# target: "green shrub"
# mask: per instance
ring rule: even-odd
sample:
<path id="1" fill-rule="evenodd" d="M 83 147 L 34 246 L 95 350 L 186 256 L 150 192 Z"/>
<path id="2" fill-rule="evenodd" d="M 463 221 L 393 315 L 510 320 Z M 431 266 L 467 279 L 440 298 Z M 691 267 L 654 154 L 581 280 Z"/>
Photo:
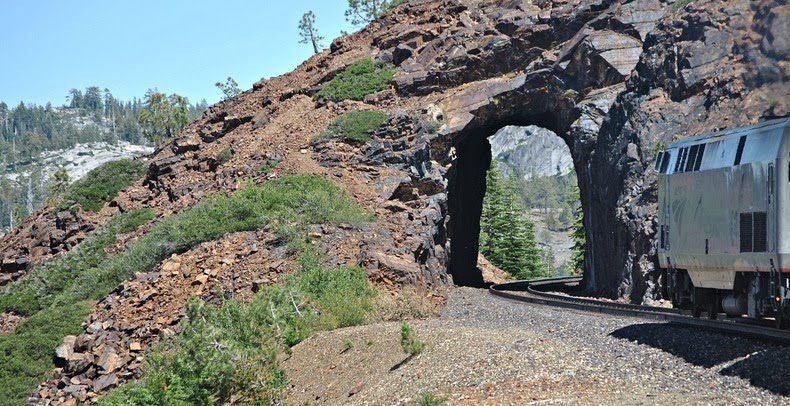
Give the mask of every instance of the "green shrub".
<path id="1" fill-rule="evenodd" d="M 425 343 L 417 339 L 416 335 L 410 325 L 403 321 L 401 323 L 400 344 L 404 352 L 412 356 L 419 354 L 424 349 Z"/>
<path id="2" fill-rule="evenodd" d="M 369 134 L 381 126 L 387 118 L 387 114 L 379 111 L 365 110 L 348 113 L 337 118 L 330 124 L 328 128 L 316 137 L 316 139 L 337 138 L 353 142 L 365 142 L 369 140 Z"/>
<path id="3" fill-rule="evenodd" d="M 379 62 L 375 62 L 369 58 L 365 58 L 358 61 L 348 67 L 334 78 L 327 86 L 315 94 L 314 99 L 322 98 L 333 101 L 340 101 L 348 99 L 355 100 L 362 100 L 366 95 L 381 91 L 386 89 L 388 84 L 392 79 L 396 70 L 392 68 L 385 68 L 383 63 Z"/>
<path id="4" fill-rule="evenodd" d="M 79 334 L 82 329 L 80 324 L 91 311 L 91 306 L 83 302 L 68 307 L 54 308 L 47 312 L 41 312 L 21 322 L 14 331 L 0 336 L 0 404 L 10 404 L 21 405 L 42 380 L 46 379 L 46 372 L 54 367 L 52 360 L 54 349 L 61 344 L 63 337 L 67 335 Z"/>
<path id="5" fill-rule="evenodd" d="M 77 181 L 69 187 L 57 209 L 62 210 L 68 208 L 71 202 L 76 202 L 85 211 L 99 211 L 105 203 L 116 197 L 119 191 L 127 187 L 136 181 L 140 180 L 146 172 L 147 166 L 144 161 L 126 160 L 119 160 L 106 163 L 88 172 L 85 177 Z"/>
<path id="6" fill-rule="evenodd" d="M 233 150 L 230 148 L 225 148 L 216 156 L 215 160 L 220 164 L 227 162 L 232 158 L 233 154 Z"/>
<path id="7" fill-rule="evenodd" d="M 315 305 L 323 310 L 315 322 L 320 329 L 333 329 L 362 324 L 373 309 L 373 300 L 376 296 L 376 292 L 369 283 L 365 271 L 357 267 L 346 267 L 334 269 L 326 269 L 319 267 L 304 271 L 300 276 L 297 282 L 297 288 L 311 299 Z"/>
<path id="8" fill-rule="evenodd" d="M 239 400 L 254 400 L 262 403 L 266 399 L 273 400 L 282 397 L 279 393 L 285 382 L 283 371 L 276 365 L 276 347 L 271 345 L 271 327 L 263 323 L 267 312 L 257 313 L 261 310 L 234 300 L 218 308 L 192 297 L 186 307 L 188 317 L 180 334 L 154 348 L 147 358 L 145 372 L 139 382 L 122 386 L 99 403 L 109 405 L 161 405 L 184 404 L 197 405 L 228 404 L 232 395 Z"/>
<path id="9" fill-rule="evenodd" d="M 258 175 L 266 175 L 281 161 L 280 157 L 275 159 L 268 159 L 265 163 L 258 167 L 257 172 Z"/>
<path id="10" fill-rule="evenodd" d="M 419 402 L 420 406 L 438 406 L 446 404 L 448 398 L 437 396 L 430 392 L 423 392 L 420 397 L 420 401 Z"/>

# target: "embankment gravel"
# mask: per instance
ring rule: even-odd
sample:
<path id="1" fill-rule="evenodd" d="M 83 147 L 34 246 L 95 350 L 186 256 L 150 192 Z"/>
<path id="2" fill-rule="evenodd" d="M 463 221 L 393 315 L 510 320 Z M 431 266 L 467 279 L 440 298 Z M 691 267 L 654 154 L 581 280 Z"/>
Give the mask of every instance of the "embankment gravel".
<path id="1" fill-rule="evenodd" d="M 662 322 L 594 314 L 514 302 L 492 296 L 484 290 L 457 288 L 450 291 L 447 305 L 438 318 L 410 321 L 418 338 L 426 343 L 425 351 L 410 358 L 401 350 L 399 343 L 400 323 L 393 322 L 322 332 L 296 346 L 284 364 L 289 379 L 288 402 L 295 404 L 418 404 L 426 393 L 444 399 L 450 404 L 784 404 L 790 403 L 790 348 L 783 346 Z"/>

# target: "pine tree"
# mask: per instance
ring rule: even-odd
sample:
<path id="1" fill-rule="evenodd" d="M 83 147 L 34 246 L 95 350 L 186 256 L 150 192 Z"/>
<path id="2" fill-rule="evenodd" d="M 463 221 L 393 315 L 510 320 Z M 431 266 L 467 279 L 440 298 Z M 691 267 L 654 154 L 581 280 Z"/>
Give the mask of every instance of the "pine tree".
<path id="1" fill-rule="evenodd" d="M 215 85 L 223 94 L 224 96 L 223 100 L 226 100 L 234 98 L 239 95 L 241 91 L 238 86 L 238 84 L 233 78 L 229 76 L 224 84 L 220 82 L 216 82 Z"/>
<path id="2" fill-rule="evenodd" d="M 348 8 L 345 13 L 346 19 L 354 25 L 358 25 L 370 23 L 390 8 L 396 6 L 405 2 L 405 0 L 348 0 Z"/>
<path id="3" fill-rule="evenodd" d="M 66 169 L 60 166 L 53 176 L 53 182 L 50 187 L 49 190 L 50 195 L 54 196 L 59 195 L 65 192 L 69 185 L 71 180 Z"/>
<path id="4" fill-rule="evenodd" d="M 570 267 L 573 274 L 581 274 L 585 268 L 586 231 L 584 225 L 584 216 L 581 208 L 580 199 L 580 194 L 578 186 L 573 185 L 569 200 L 569 204 L 573 206 L 574 220 L 572 227 L 571 238 L 573 242 Z"/>
<path id="5" fill-rule="evenodd" d="M 185 97 L 174 94 L 168 96 L 150 89 L 146 94 L 146 96 L 144 108 L 140 111 L 139 119 L 144 135 L 156 144 L 159 145 L 165 140 L 175 136 L 179 130 L 187 124 L 189 120 L 187 110 L 188 102 Z"/>
<path id="6" fill-rule="evenodd" d="M 525 208 L 518 198 L 517 181 L 513 176 L 507 179 L 502 176 L 494 162 L 488 172 L 486 179 L 486 191 L 481 218 L 480 250 L 489 261 L 507 272 L 512 276 L 521 279 L 531 279 L 549 275 L 549 270 L 542 260 L 541 251 L 535 238 L 535 226 L 531 219 L 527 216 Z"/>
<path id="7" fill-rule="evenodd" d="M 324 37 L 319 35 L 316 26 L 315 27 L 316 21 L 315 14 L 311 11 L 303 14 L 298 26 L 302 38 L 298 43 L 306 44 L 310 43 L 312 46 L 315 54 L 320 53 L 323 46 L 319 43 L 324 40 Z"/>

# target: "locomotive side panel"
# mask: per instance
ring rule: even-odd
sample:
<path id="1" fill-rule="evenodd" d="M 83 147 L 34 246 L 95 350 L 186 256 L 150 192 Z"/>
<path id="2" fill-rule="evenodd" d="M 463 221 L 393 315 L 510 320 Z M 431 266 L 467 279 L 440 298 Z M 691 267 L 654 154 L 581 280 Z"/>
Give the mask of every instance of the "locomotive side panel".
<path id="1" fill-rule="evenodd" d="M 775 218 L 776 229 L 775 231 L 777 258 L 777 267 L 784 273 L 790 272 L 790 125 L 777 130 L 781 135 L 782 142 L 775 169 L 776 220 Z"/>
<path id="2" fill-rule="evenodd" d="M 736 271 L 754 270 L 754 264 L 762 262 L 762 253 L 740 254 L 740 213 L 766 212 L 765 199 L 755 199 L 755 196 L 764 196 L 766 187 L 762 181 L 765 172 L 763 164 L 751 164 L 733 168 L 722 168 L 695 174 L 681 174 L 673 177 L 668 185 L 670 190 L 669 215 L 669 232 L 670 250 L 666 252 L 666 257 L 670 258 L 674 267 L 687 270 L 695 287 L 723 289 L 732 289 Z M 721 195 L 734 197 L 722 200 Z"/>
<path id="3" fill-rule="evenodd" d="M 713 319 L 722 311 L 732 317 L 773 317 L 777 327 L 783 328 L 790 324 L 790 117 L 726 131 L 701 135 L 673 142 L 657 159 L 658 185 L 659 264 L 664 271 L 664 292 L 676 308 L 689 309 L 696 318 L 703 312 Z"/>
<path id="4" fill-rule="evenodd" d="M 671 266 L 687 270 L 695 287 L 733 290 L 736 272 L 767 271 L 772 260 L 776 263 L 777 221 L 775 187 L 775 174 L 776 160 L 782 140 L 782 131 L 742 132 L 731 136 L 710 137 L 699 143 L 688 142 L 668 149 L 669 163 L 659 175 L 659 222 L 663 239 L 659 246 L 659 263 L 664 268 Z M 701 163 L 695 166 L 689 164 L 689 159 L 697 159 Z M 695 153 L 703 152 L 703 156 L 694 158 Z"/>

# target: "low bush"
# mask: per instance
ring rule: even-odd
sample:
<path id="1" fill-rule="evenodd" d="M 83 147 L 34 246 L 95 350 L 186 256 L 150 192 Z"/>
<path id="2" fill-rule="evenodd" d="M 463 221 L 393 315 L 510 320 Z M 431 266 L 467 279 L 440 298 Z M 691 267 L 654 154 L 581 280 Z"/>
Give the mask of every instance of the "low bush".
<path id="1" fill-rule="evenodd" d="M 266 341 L 271 341 L 270 327 L 264 324 L 261 317 L 269 314 L 268 310 L 260 314 L 254 306 L 244 306 L 240 301 L 232 301 L 218 308 L 192 297 L 186 307 L 189 322 L 184 322 L 182 332 L 173 338 L 155 347 L 147 357 L 145 371 L 140 381 L 122 386 L 103 399 L 99 404 L 108 405 L 171 405 L 175 404 L 194 405 L 227 404 L 233 395 L 234 402 L 273 400 L 280 397 L 279 392 L 285 382 L 284 373 L 277 367 L 275 347 Z"/>
<path id="2" fill-rule="evenodd" d="M 400 344 L 404 352 L 412 356 L 416 355 L 422 352 L 425 346 L 425 343 L 417 339 L 415 334 L 412 328 L 409 324 L 402 320 L 401 325 L 400 340 Z"/>
<path id="3" fill-rule="evenodd" d="M 72 184 L 65 193 L 62 202 L 56 207 L 60 210 L 66 209 L 72 202 L 76 202 L 84 211 L 99 211 L 105 203 L 116 197 L 119 191 L 129 186 L 136 181 L 140 180 L 146 172 L 147 166 L 145 162 L 133 160 L 119 160 L 106 163 L 88 172 L 85 177 Z"/>
<path id="4" fill-rule="evenodd" d="M 53 308 L 46 312 L 41 312 L 23 321 L 15 330 L 0 336 L 0 395 L 0 404 L 8 404 L 21 405 L 38 385 L 42 381 L 46 378 L 46 372 L 54 367 L 52 360 L 55 348 L 60 345 L 64 336 L 78 334 L 82 331 L 81 324 L 92 308 L 86 301 L 67 307 Z"/>
<path id="5" fill-rule="evenodd" d="M 363 324 L 374 307 L 372 302 L 377 293 L 369 283 L 365 273 L 362 269 L 354 267 L 329 270 L 318 267 L 303 272 L 297 279 L 295 283 L 296 288 L 308 297 L 312 305 L 321 310 L 313 324 L 319 329 L 327 330 Z"/>
<path id="6" fill-rule="evenodd" d="M 333 101 L 340 101 L 348 99 L 355 100 L 362 100 L 366 95 L 385 90 L 395 74 L 395 69 L 386 67 L 382 62 L 375 62 L 369 58 L 365 58 L 358 61 L 349 66 L 321 90 L 315 94 L 314 99 L 322 98 Z"/>
<path id="7" fill-rule="evenodd" d="M 340 138 L 346 141 L 362 143 L 368 141 L 371 133 L 382 125 L 387 118 L 387 114 L 379 111 L 365 110 L 348 113 L 337 118 L 330 124 L 328 128 L 314 139 Z"/>
<path id="8" fill-rule="evenodd" d="M 440 406 L 446 404 L 447 398 L 436 395 L 430 392 L 424 392 L 420 395 L 419 404 L 421 406 Z"/>
<path id="9" fill-rule="evenodd" d="M 349 351 L 354 348 L 354 346 L 353 342 L 350 338 L 346 337 L 342 339 L 343 351 L 344 352 L 345 352 Z"/>
<path id="10" fill-rule="evenodd" d="M 271 170 L 275 168 L 277 164 L 281 161 L 281 158 L 277 157 L 275 158 L 271 158 L 267 159 L 267 161 L 258 167 L 257 171 L 256 171 L 258 175 L 267 175 Z"/>
<path id="11" fill-rule="evenodd" d="M 220 164 L 228 162 L 232 157 L 233 155 L 233 150 L 230 148 L 225 148 L 217 154 L 215 160 Z"/>

